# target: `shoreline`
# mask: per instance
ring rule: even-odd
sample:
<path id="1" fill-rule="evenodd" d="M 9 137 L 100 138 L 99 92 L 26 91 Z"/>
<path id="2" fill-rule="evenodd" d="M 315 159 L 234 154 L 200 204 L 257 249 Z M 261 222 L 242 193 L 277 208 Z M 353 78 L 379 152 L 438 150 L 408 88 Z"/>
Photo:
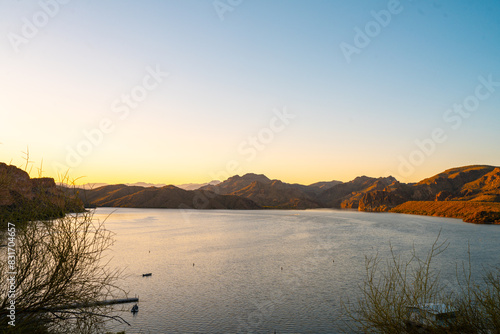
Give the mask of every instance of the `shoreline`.
<path id="1" fill-rule="evenodd" d="M 462 219 L 465 223 L 492 225 L 500 225 L 500 203 L 496 202 L 482 202 L 460 201 L 409 201 L 395 207 L 387 212 L 410 214 Z"/>
<path id="2" fill-rule="evenodd" d="M 383 211 L 378 211 L 360 210 L 353 208 L 340 208 L 332 207 L 310 208 L 279 208 L 265 207 L 257 209 L 216 209 L 176 208 L 154 207 L 107 206 L 98 206 L 86 209 L 107 208 L 150 209 L 185 210 L 202 211 L 211 211 L 215 210 L 232 211 L 256 211 L 260 210 L 265 211 L 269 210 L 288 211 L 326 210 L 350 211 L 376 213 L 392 213 L 438 217 L 460 219 L 464 222 L 481 225 L 500 225 L 500 203 L 496 202 L 481 202 L 459 201 L 408 201 L 389 210 Z"/>

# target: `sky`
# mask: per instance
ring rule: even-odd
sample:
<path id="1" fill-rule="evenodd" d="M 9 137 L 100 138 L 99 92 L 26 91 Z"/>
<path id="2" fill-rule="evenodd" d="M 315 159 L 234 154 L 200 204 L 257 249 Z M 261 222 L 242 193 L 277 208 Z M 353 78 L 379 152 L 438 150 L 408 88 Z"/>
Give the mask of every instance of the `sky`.
<path id="1" fill-rule="evenodd" d="M 306 184 L 332 180 L 348 181 L 360 175 L 377 177 L 392 175 L 402 182 L 415 182 L 450 168 L 474 164 L 500 165 L 500 2 L 496 0 L 467 1 L 439 0 L 342 1 L 338 0 L 119 0 L 20 0 L 0 0 L 0 161 L 23 167 L 25 153 L 29 150 L 31 174 L 58 178 L 66 172 L 79 183 L 123 183 L 142 182 L 174 184 L 223 180 L 235 174 L 260 173 L 285 182 Z"/>

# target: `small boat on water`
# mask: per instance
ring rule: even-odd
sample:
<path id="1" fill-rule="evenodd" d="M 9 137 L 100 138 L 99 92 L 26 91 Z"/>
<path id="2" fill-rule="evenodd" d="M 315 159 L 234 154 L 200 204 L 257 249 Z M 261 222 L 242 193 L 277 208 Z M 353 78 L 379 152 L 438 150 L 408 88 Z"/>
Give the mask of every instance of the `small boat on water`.
<path id="1" fill-rule="evenodd" d="M 147 274 L 142 274 L 143 277 L 147 277 L 152 276 L 152 273 L 145 273 Z"/>
<path id="2" fill-rule="evenodd" d="M 133 313 L 137 313 L 138 311 L 138 305 L 136 304 L 132 307 L 131 312 Z"/>

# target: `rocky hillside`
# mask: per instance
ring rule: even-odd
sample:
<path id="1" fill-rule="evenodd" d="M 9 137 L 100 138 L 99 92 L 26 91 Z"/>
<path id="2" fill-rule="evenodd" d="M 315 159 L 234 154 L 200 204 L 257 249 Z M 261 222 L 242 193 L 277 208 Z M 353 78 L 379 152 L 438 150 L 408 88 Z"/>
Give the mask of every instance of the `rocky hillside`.
<path id="1" fill-rule="evenodd" d="M 83 203 L 76 198 L 70 196 L 57 186 L 52 178 L 32 178 L 24 171 L 14 166 L 0 163 L 0 221 L 13 221 L 32 220 L 59 217 L 69 212 L 79 211 L 83 210 Z"/>
<path id="2" fill-rule="evenodd" d="M 343 183 L 339 181 L 321 182 L 315 183 L 309 186 L 297 184 L 291 184 L 285 183 L 279 180 L 271 180 L 264 175 L 252 174 L 247 174 L 243 176 L 234 176 L 223 182 L 215 186 L 204 187 L 203 189 L 213 191 L 217 193 L 234 195 L 251 199 L 261 206 L 266 208 L 289 209 L 332 208 L 351 208 L 358 209 L 360 201 L 366 193 L 384 189 L 398 183 L 396 179 L 392 177 L 382 178 L 373 178 L 364 176 L 358 177 L 349 182 Z"/>
<path id="3" fill-rule="evenodd" d="M 221 194 L 233 195 L 245 198 L 250 199 L 259 205 L 264 208 L 287 209 L 299 209 L 316 208 L 323 207 L 317 196 L 321 189 L 315 186 L 311 187 L 295 184 L 290 184 L 277 180 L 271 180 L 264 175 L 254 174 L 247 174 L 241 177 L 237 175 L 217 185 L 201 188 L 204 190 L 209 190 Z"/>
<path id="4" fill-rule="evenodd" d="M 254 209 L 259 208 L 296 209 L 319 208 L 324 206 L 320 199 L 320 195 L 324 190 L 341 182 L 337 181 L 323 182 L 308 186 L 297 184 L 290 184 L 277 180 L 271 180 L 264 175 L 251 173 L 241 176 L 236 175 L 221 183 L 207 185 L 195 191 L 187 191 L 174 186 L 166 186 L 161 188 L 119 185 L 111 185 L 89 190 L 80 190 L 81 197 L 87 206 L 135 207 L 142 208 L 176 208 L 180 207 L 189 208 L 220 209 Z"/>
<path id="5" fill-rule="evenodd" d="M 402 204 L 410 201 L 453 202 L 500 202 L 500 167 L 481 166 L 468 166 L 450 169 L 414 184 L 400 183 L 392 176 L 376 178 L 361 176 L 344 183 L 338 181 L 320 182 L 309 185 L 290 184 L 277 180 L 272 180 L 262 174 L 249 174 L 231 177 L 222 183 L 209 185 L 194 191 L 187 191 L 174 186 L 167 186 L 160 188 L 119 185 L 107 186 L 81 192 L 82 198 L 87 205 L 105 206 L 171 208 L 236 209 L 251 209 L 262 208 L 285 209 L 334 208 L 348 208 L 362 211 L 385 212 L 390 211 Z M 468 213 L 489 220 L 487 211 L 478 213 L 473 210 L 491 207 L 477 205 L 466 208 L 476 208 Z M 465 213 L 463 204 L 455 204 L 457 212 Z M 453 210 L 453 204 L 447 204 L 442 210 Z M 440 211 L 432 206 L 432 215 Z M 408 206 L 405 210 L 411 210 Z"/>
<path id="6" fill-rule="evenodd" d="M 344 182 L 333 180 L 335 181 L 321 182 L 317 182 L 310 185 L 307 187 L 314 191 L 319 192 L 323 191 L 332 187 L 339 184 L 341 184 Z"/>
<path id="7" fill-rule="evenodd" d="M 201 188 L 201 190 L 207 190 L 215 192 L 221 194 L 231 194 L 242 189 L 243 189 L 256 182 L 260 184 L 269 184 L 272 182 L 266 175 L 249 173 L 242 176 L 236 175 L 229 178 L 223 182 L 216 185 L 209 185 Z"/>
<path id="8" fill-rule="evenodd" d="M 397 182 L 383 189 L 367 192 L 360 201 L 360 210 L 367 211 L 388 211 L 400 204 L 410 201 L 466 201 L 489 202 L 500 202 L 500 168 L 491 166 L 475 165 L 450 169 L 412 185 L 404 184 Z"/>
<path id="9" fill-rule="evenodd" d="M 151 208 L 172 208 L 176 209 L 181 208 L 190 209 L 258 209 L 261 207 L 251 200 L 246 198 L 229 195 L 222 195 L 209 191 L 196 190 L 192 191 L 185 190 L 171 185 L 159 188 L 155 187 L 125 186 L 127 185 L 113 185 L 101 187 L 93 190 L 81 190 L 80 193 L 81 198 L 87 206 Z"/>
<path id="10" fill-rule="evenodd" d="M 500 179 L 497 178 L 500 176 L 500 168 L 489 166 L 478 166 L 468 166 L 450 169 L 429 178 L 422 180 L 414 186 L 415 190 L 414 196 L 415 200 L 473 200 L 480 196 L 491 194 L 500 195 Z"/>
<path id="11" fill-rule="evenodd" d="M 336 185 L 326 190 L 320 194 L 321 201 L 325 207 L 350 208 L 358 209 L 359 205 L 359 201 L 363 198 L 364 194 L 370 192 L 377 190 L 382 190 L 398 181 L 393 177 L 381 178 L 374 178 L 365 176 L 361 176 L 354 179 L 354 180 L 344 183 Z"/>

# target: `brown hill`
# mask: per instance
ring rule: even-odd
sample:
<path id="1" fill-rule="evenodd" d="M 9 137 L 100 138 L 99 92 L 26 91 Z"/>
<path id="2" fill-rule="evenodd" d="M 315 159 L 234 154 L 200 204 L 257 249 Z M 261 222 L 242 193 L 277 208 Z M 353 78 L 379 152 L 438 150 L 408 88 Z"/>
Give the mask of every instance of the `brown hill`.
<path id="1" fill-rule="evenodd" d="M 332 181 L 326 181 L 318 182 L 311 184 L 308 186 L 306 187 L 313 189 L 318 189 L 319 191 L 323 191 L 333 187 L 334 186 L 342 183 L 344 182 L 334 180 Z"/>
<path id="2" fill-rule="evenodd" d="M 254 174 L 246 174 L 243 176 L 234 176 L 223 182 L 215 186 L 210 186 L 202 188 L 204 190 L 209 190 L 219 194 L 228 194 L 250 199 L 259 205 L 266 208 L 285 209 L 297 209 L 318 208 L 322 206 L 316 197 L 318 190 L 310 188 L 306 186 L 295 184 L 290 184 L 277 180 L 271 180 L 264 175 Z"/>
<path id="3" fill-rule="evenodd" d="M 407 201 L 412 197 L 413 191 L 412 186 L 406 184 L 400 183 L 396 181 L 390 185 L 381 190 L 379 189 L 367 192 L 365 192 L 359 201 L 358 211 L 385 212 Z"/>
<path id="4" fill-rule="evenodd" d="M 335 185 L 321 193 L 320 196 L 322 202 L 325 207 L 348 208 L 358 208 L 359 202 L 363 197 L 365 193 L 377 190 L 381 190 L 398 181 L 394 177 L 380 178 L 374 178 L 365 176 L 361 176 L 354 179 L 354 180 L 344 183 Z"/>
<path id="5" fill-rule="evenodd" d="M 229 194 L 251 199 L 261 206 L 268 208 L 291 209 L 302 209 L 326 207 L 347 208 L 358 208 L 360 201 L 366 193 L 387 188 L 398 181 L 393 177 L 381 178 L 374 178 L 363 176 L 357 178 L 349 182 L 343 183 L 339 181 L 321 182 L 307 186 L 298 184 L 290 184 L 277 180 L 271 180 L 264 175 L 252 174 L 247 174 L 243 176 L 234 176 L 216 186 L 212 186 L 201 188 L 213 191 L 220 194 Z"/>
<path id="6" fill-rule="evenodd" d="M 215 192 L 221 194 L 231 194 L 242 189 L 247 187 L 254 182 L 258 182 L 262 184 L 267 184 L 273 182 L 263 174 L 257 174 L 249 173 L 242 176 L 237 175 L 233 176 L 222 182 L 216 185 L 208 185 L 204 187 L 200 188 L 200 190 L 207 190 Z"/>
<path id="7" fill-rule="evenodd" d="M 461 187 L 460 194 L 462 197 L 459 199 L 466 200 L 474 201 L 493 202 L 500 202 L 500 168 L 497 167 L 488 173 L 479 178 L 468 183 Z"/>
<path id="8" fill-rule="evenodd" d="M 5 221 L 33 220 L 60 217 L 69 212 L 83 211 L 83 203 L 74 196 L 70 196 L 60 188 L 56 186 L 54 179 L 50 178 L 30 178 L 28 173 L 14 166 L 0 163 L 0 220 Z"/>
<path id="9" fill-rule="evenodd" d="M 359 209 L 363 211 L 388 211 L 400 204 L 409 201 L 467 201 L 498 202 L 500 198 L 500 168 L 492 166 L 478 165 L 473 165 L 450 169 L 412 185 L 396 183 L 384 189 L 366 193 L 361 200 Z"/>
<path id="10" fill-rule="evenodd" d="M 495 167 L 489 166 L 474 165 L 472 166 L 467 166 L 450 169 L 429 178 L 423 180 L 414 185 L 415 190 L 412 199 L 417 200 L 435 200 L 437 195 L 441 192 L 447 194 L 446 198 L 450 199 L 463 197 L 462 195 L 462 191 L 465 185 L 469 183 L 473 183 L 487 174 L 495 170 Z"/>
<path id="11" fill-rule="evenodd" d="M 172 208 L 176 209 L 180 208 L 207 209 L 256 209 L 260 208 L 256 203 L 248 199 L 235 196 L 214 194 L 213 192 L 200 190 L 192 191 L 187 191 L 171 185 L 160 188 L 119 185 L 101 187 L 93 190 L 82 191 L 81 195 L 84 199 L 87 206 L 112 207 L 156 208 Z"/>
<path id="12" fill-rule="evenodd" d="M 124 197 L 138 192 L 146 188 L 145 187 L 137 186 L 129 186 L 122 184 L 116 185 L 110 185 L 99 187 L 95 189 L 89 190 L 80 190 L 80 195 L 82 199 L 87 206 L 114 206 L 112 205 L 107 205 L 107 204 Z"/>
<path id="13" fill-rule="evenodd" d="M 278 180 L 274 180 L 269 183 L 262 183 L 256 180 L 246 187 L 232 193 L 234 195 L 251 199 L 263 207 L 285 209 L 296 209 L 319 208 L 321 206 L 312 196 L 293 185 L 288 184 Z"/>

